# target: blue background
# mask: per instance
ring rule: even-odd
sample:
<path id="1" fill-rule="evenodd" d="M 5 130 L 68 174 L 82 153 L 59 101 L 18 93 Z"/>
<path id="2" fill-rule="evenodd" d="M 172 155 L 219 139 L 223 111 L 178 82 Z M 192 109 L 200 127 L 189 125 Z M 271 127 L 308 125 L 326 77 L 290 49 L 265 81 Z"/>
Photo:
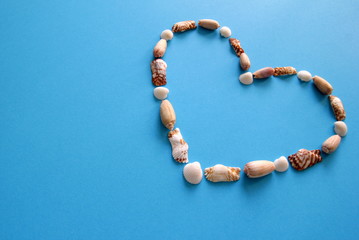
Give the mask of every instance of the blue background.
<path id="1" fill-rule="evenodd" d="M 264 239 L 358 239 L 359 227 L 358 122 L 359 118 L 358 73 L 359 1 L 353 1 L 143 1 L 99 0 L 65 1 L 19 1 L 1 0 L 0 8 L 0 240 L 47 239 Z M 306 171 L 298 172 L 291 168 L 285 173 L 275 173 L 260 179 L 248 179 L 242 174 L 240 182 L 212 184 L 204 179 L 197 187 L 186 183 L 182 175 L 183 166 L 172 160 L 166 129 L 160 124 L 159 103 L 153 96 L 150 67 L 153 47 L 162 31 L 178 21 L 211 17 L 232 29 L 233 36 L 240 39 L 252 62 L 251 72 L 266 66 L 292 66 L 326 78 L 335 87 L 334 94 L 342 99 L 346 109 L 349 132 L 336 152 Z M 220 37 L 218 31 L 197 30 L 175 35 L 166 53 L 169 99 L 177 112 L 177 124 L 190 147 L 189 162 L 199 161 L 203 168 L 219 163 L 243 168 L 246 162 L 261 159 L 272 160 L 295 153 L 300 148 L 317 149 L 325 139 L 332 135 L 334 118 L 326 97 L 318 93 L 312 83 L 302 83 L 294 76 L 255 81 L 254 85 L 244 86 L 237 81 L 240 71 L 238 61 L 227 40 Z"/>

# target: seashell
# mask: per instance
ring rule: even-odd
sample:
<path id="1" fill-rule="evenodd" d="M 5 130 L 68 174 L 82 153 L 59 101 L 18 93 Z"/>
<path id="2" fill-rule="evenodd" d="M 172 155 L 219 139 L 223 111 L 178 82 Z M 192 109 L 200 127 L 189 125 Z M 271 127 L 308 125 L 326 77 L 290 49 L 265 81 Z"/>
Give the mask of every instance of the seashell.
<path id="1" fill-rule="evenodd" d="M 226 38 L 230 37 L 232 33 L 230 28 L 226 26 L 225 26 L 221 28 L 220 31 L 220 35 L 225 38 Z"/>
<path id="2" fill-rule="evenodd" d="M 173 108 L 171 103 L 167 100 L 163 100 L 160 106 L 160 114 L 161 120 L 164 126 L 170 130 L 172 130 L 174 127 L 176 120 L 176 116 Z"/>
<path id="3" fill-rule="evenodd" d="M 160 39 L 156 45 L 155 46 L 153 50 L 153 54 L 155 58 L 158 58 L 163 57 L 166 51 L 167 45 L 167 41 L 164 39 Z"/>
<path id="4" fill-rule="evenodd" d="M 169 89 L 165 87 L 156 87 L 154 90 L 154 95 L 157 99 L 162 100 L 166 99 L 168 95 L 169 91 Z"/>
<path id="5" fill-rule="evenodd" d="M 167 83 L 166 78 L 166 72 L 167 64 L 161 59 L 156 59 L 151 62 L 152 78 L 152 83 L 156 86 L 161 86 L 166 84 Z"/>
<path id="6" fill-rule="evenodd" d="M 190 20 L 188 21 L 177 22 L 177 23 L 173 25 L 172 30 L 172 32 L 183 32 L 188 30 L 195 29 L 196 27 L 195 21 Z"/>
<path id="7" fill-rule="evenodd" d="M 229 38 L 229 41 L 237 56 L 240 57 L 243 52 L 244 54 L 244 51 L 240 45 L 240 41 L 238 39 L 234 38 Z"/>
<path id="8" fill-rule="evenodd" d="M 342 101 L 337 97 L 332 95 L 328 97 L 330 98 L 329 99 L 333 110 L 334 115 L 335 113 L 336 120 L 341 121 L 345 119 L 346 117 L 346 113 L 344 109 L 344 107 Z"/>
<path id="9" fill-rule="evenodd" d="M 164 39 L 168 41 L 168 40 L 172 40 L 173 36 L 173 32 L 171 30 L 167 29 L 163 31 L 160 36 L 162 40 L 163 39 Z"/>
<path id="10" fill-rule="evenodd" d="M 322 158 L 320 154 L 320 150 L 311 150 L 301 149 L 296 153 L 294 154 L 289 156 L 288 159 L 290 162 L 293 168 L 300 171 L 312 166 L 317 163 L 322 161 Z"/>
<path id="11" fill-rule="evenodd" d="M 250 62 L 249 58 L 247 54 L 243 52 L 240 57 L 240 65 L 242 69 L 246 71 L 247 70 L 250 68 Z"/>
<path id="12" fill-rule="evenodd" d="M 332 93 L 333 89 L 333 88 L 329 82 L 328 82 L 324 79 L 318 76 L 314 76 L 313 79 L 313 81 L 315 85 L 320 92 L 325 95 L 330 95 Z"/>
<path id="13" fill-rule="evenodd" d="M 239 79 L 242 84 L 249 85 L 253 83 L 253 76 L 251 72 L 247 72 L 242 74 L 239 76 Z"/>
<path id="14" fill-rule="evenodd" d="M 182 136 L 179 128 L 175 128 L 177 129 L 171 131 L 168 133 L 168 137 L 172 147 L 172 155 L 175 160 L 180 163 L 187 163 L 188 161 L 188 145 L 184 140 Z"/>
<path id="15" fill-rule="evenodd" d="M 290 67 L 280 67 L 274 68 L 274 74 L 272 75 L 277 76 L 288 75 L 292 75 L 297 73 L 295 68 L 288 66 Z"/>
<path id="16" fill-rule="evenodd" d="M 301 80 L 307 82 L 309 82 L 312 78 L 312 76 L 310 72 L 303 70 L 301 72 L 300 70 L 297 74 L 297 77 Z"/>
<path id="17" fill-rule="evenodd" d="M 283 156 L 281 156 L 281 157 L 277 159 L 274 161 L 275 169 L 275 170 L 279 172 L 283 172 L 287 171 L 289 165 L 288 162 L 287 158 Z"/>
<path id="18" fill-rule="evenodd" d="M 200 21 L 199 19 L 198 25 L 209 30 L 214 30 L 219 28 L 220 27 L 220 23 L 219 25 L 218 21 L 210 19 L 201 19 Z"/>
<path id="19" fill-rule="evenodd" d="M 334 128 L 335 134 L 336 132 L 339 136 L 343 137 L 346 136 L 347 132 L 347 124 L 346 126 L 345 122 L 341 121 L 338 121 L 334 123 L 335 127 Z"/>
<path id="20" fill-rule="evenodd" d="M 228 167 L 221 164 L 217 164 L 217 165 L 205 169 L 205 175 L 207 180 L 214 182 L 224 182 L 235 181 L 239 180 L 240 176 L 240 171 L 241 169 L 237 167 Z"/>
<path id="21" fill-rule="evenodd" d="M 253 161 L 246 164 L 244 168 L 244 172 L 246 173 L 249 178 L 258 178 L 269 174 L 275 170 L 275 166 L 273 162 L 265 160 L 259 160 L 257 161 Z"/>
<path id="22" fill-rule="evenodd" d="M 329 154 L 335 151 L 338 147 L 341 141 L 341 137 L 338 135 L 334 135 L 330 137 L 322 144 L 322 151 L 328 154 Z"/>
<path id="23" fill-rule="evenodd" d="M 253 73 L 253 77 L 258 79 L 263 78 L 267 78 L 273 75 L 274 73 L 274 69 L 270 67 L 266 67 L 261 69 L 260 69 Z"/>
<path id="24" fill-rule="evenodd" d="M 195 162 L 186 164 L 183 170 L 183 174 L 186 181 L 192 184 L 198 184 L 201 182 L 203 175 L 200 163 L 198 162 Z"/>

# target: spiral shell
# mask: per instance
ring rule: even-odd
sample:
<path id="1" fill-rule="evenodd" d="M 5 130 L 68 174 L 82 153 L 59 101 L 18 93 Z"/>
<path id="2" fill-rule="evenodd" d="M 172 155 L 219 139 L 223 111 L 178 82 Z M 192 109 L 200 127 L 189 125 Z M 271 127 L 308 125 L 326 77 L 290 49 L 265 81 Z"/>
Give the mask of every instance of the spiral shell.
<path id="1" fill-rule="evenodd" d="M 188 161 L 188 145 L 184 140 L 182 136 L 179 128 L 176 128 L 168 133 L 168 137 L 172 147 L 172 155 L 175 160 L 180 163 L 187 163 Z"/>
<path id="2" fill-rule="evenodd" d="M 319 150 L 311 150 L 301 149 L 296 153 L 294 154 L 289 156 L 288 159 L 290 162 L 293 168 L 300 171 L 312 166 L 317 163 L 322 161 L 322 158 L 320 154 L 322 152 Z"/>
<path id="3" fill-rule="evenodd" d="M 250 67 L 250 60 L 247 54 L 246 53 L 242 53 L 240 57 L 240 65 L 243 70 L 247 71 Z"/>
<path id="4" fill-rule="evenodd" d="M 334 135 L 330 137 L 325 141 L 323 142 L 322 147 L 322 151 L 328 154 L 329 154 L 335 151 L 338 147 L 341 141 L 341 137 L 338 135 Z"/>
<path id="5" fill-rule="evenodd" d="M 172 130 L 174 127 L 176 120 L 176 115 L 172 105 L 168 100 L 163 100 L 160 106 L 160 114 L 161 120 L 164 126 L 170 130 Z"/>
<path id="6" fill-rule="evenodd" d="M 185 21 L 179 22 L 173 25 L 172 30 L 172 32 L 183 32 L 188 30 L 195 29 L 196 27 L 195 21 L 189 20 L 190 21 Z"/>
<path id="7" fill-rule="evenodd" d="M 329 99 L 334 113 L 337 121 L 341 121 L 345 119 L 346 118 L 346 114 L 342 101 L 337 97 L 332 95 L 328 97 L 330 98 Z"/>
<path id="8" fill-rule="evenodd" d="M 224 182 L 235 181 L 239 180 L 240 176 L 240 168 L 236 167 L 228 167 L 221 164 L 217 164 L 217 165 L 205 169 L 205 175 L 207 180 L 214 182 Z"/>
<path id="9" fill-rule="evenodd" d="M 274 74 L 272 75 L 277 76 L 288 75 L 292 75 L 297 73 L 295 68 L 288 66 L 290 67 L 280 67 L 274 68 Z"/>
<path id="10" fill-rule="evenodd" d="M 167 41 L 164 39 L 160 39 L 156 45 L 155 46 L 153 52 L 154 57 L 157 58 L 163 57 L 166 51 L 167 47 Z"/>
<path id="11" fill-rule="evenodd" d="M 238 57 L 240 57 L 243 52 L 244 54 L 244 51 L 242 47 L 240 45 L 240 41 L 238 39 L 234 38 L 229 38 L 229 41 L 233 49 Z"/>
<path id="12" fill-rule="evenodd" d="M 167 66 L 166 62 L 161 59 L 156 59 L 151 62 L 152 79 L 152 83 L 156 86 L 162 86 L 166 84 L 167 83 L 166 78 L 166 70 Z"/>

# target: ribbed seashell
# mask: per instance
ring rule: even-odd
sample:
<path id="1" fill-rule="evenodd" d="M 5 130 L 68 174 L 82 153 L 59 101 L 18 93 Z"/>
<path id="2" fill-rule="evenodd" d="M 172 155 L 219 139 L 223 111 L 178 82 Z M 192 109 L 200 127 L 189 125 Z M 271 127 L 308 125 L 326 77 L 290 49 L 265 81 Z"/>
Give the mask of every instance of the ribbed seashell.
<path id="1" fill-rule="evenodd" d="M 258 161 L 253 161 L 246 164 L 244 168 L 244 172 L 246 173 L 249 178 L 258 178 L 267 175 L 271 173 L 275 170 L 275 166 L 273 162 L 265 160 L 256 160 Z"/>
<path id="2" fill-rule="evenodd" d="M 281 157 L 277 159 L 274 161 L 275 169 L 276 171 L 281 172 L 287 171 L 289 165 L 288 162 L 287 158 L 283 156 L 281 156 Z"/>
<path id="3" fill-rule="evenodd" d="M 250 60 L 247 54 L 243 52 L 240 56 L 240 65 L 243 70 L 247 71 L 250 67 Z"/>
<path id="4" fill-rule="evenodd" d="M 171 30 L 167 29 L 163 31 L 160 36 L 162 40 L 163 39 L 168 40 L 166 41 L 172 40 L 173 36 L 173 32 Z"/>
<path id="5" fill-rule="evenodd" d="M 162 100 L 166 99 L 168 95 L 169 91 L 169 89 L 165 87 L 156 87 L 154 90 L 154 95 L 157 99 Z"/>
<path id="6" fill-rule="evenodd" d="M 182 136 L 179 128 L 176 128 L 168 133 L 168 137 L 172 147 L 172 155 L 175 160 L 180 163 L 187 163 L 188 161 L 188 145 L 185 141 Z"/>
<path id="7" fill-rule="evenodd" d="M 253 76 L 251 72 L 247 72 L 242 74 L 241 74 L 239 78 L 239 79 L 242 84 L 249 85 L 253 83 Z"/>
<path id="8" fill-rule="evenodd" d="M 153 50 L 153 54 L 155 58 L 158 58 L 163 57 L 166 51 L 167 47 L 167 41 L 164 39 L 160 39 L 156 45 L 155 46 Z"/>
<path id="9" fill-rule="evenodd" d="M 253 77 L 257 79 L 263 78 L 267 78 L 273 75 L 274 73 L 274 69 L 270 67 L 266 67 L 261 69 L 260 69 L 253 73 Z"/>
<path id="10" fill-rule="evenodd" d="M 171 103 L 167 100 L 163 100 L 160 106 L 160 114 L 161 120 L 164 126 L 170 130 L 172 130 L 174 127 L 176 120 L 176 116 L 173 108 Z"/>
<path id="11" fill-rule="evenodd" d="M 187 21 L 177 22 L 177 23 L 173 25 L 172 30 L 172 32 L 183 32 L 188 30 L 195 29 L 196 27 L 195 21 L 189 20 Z"/>
<path id="12" fill-rule="evenodd" d="M 220 27 L 220 23 L 219 25 L 218 21 L 210 19 L 201 19 L 200 21 L 199 19 L 198 25 L 202 27 L 210 30 L 214 30 L 219 28 Z"/>
<path id="13" fill-rule="evenodd" d="M 217 164 L 217 165 L 205 169 L 205 175 L 207 180 L 214 182 L 224 182 L 235 181 L 239 180 L 240 176 L 240 171 L 241 169 L 237 167 L 228 167 L 221 164 Z"/>
<path id="14" fill-rule="evenodd" d="M 330 83 L 323 78 L 318 76 L 314 76 L 313 79 L 313 81 L 315 85 L 320 92 L 325 95 L 330 95 L 332 93 L 333 89 L 333 88 Z"/>
<path id="15" fill-rule="evenodd" d="M 229 41 L 237 56 L 240 57 L 243 52 L 244 54 L 244 51 L 242 47 L 240 45 L 240 41 L 238 39 L 234 38 L 229 38 Z"/>
<path id="16" fill-rule="evenodd" d="M 290 67 L 278 67 L 274 68 L 274 74 L 272 75 L 277 76 L 288 75 L 292 75 L 297 73 L 295 68 L 288 66 Z"/>
<path id="17" fill-rule="evenodd" d="M 226 26 L 225 26 L 220 29 L 220 33 L 222 37 L 226 38 L 230 37 L 232 33 L 230 28 Z"/>
<path id="18" fill-rule="evenodd" d="M 325 141 L 323 142 L 322 147 L 322 151 L 328 154 L 329 154 L 335 151 L 338 147 L 341 141 L 341 137 L 338 135 L 334 135 L 330 137 Z"/>
<path id="19" fill-rule="evenodd" d="M 300 171 L 312 166 L 317 163 L 322 161 L 322 158 L 320 154 L 321 151 L 319 150 L 312 150 L 300 149 L 298 152 L 289 156 L 288 159 L 290 162 L 293 168 Z"/>
<path id="20" fill-rule="evenodd" d="M 192 163 L 188 163 L 183 169 L 183 174 L 186 181 L 192 184 L 198 184 L 201 182 L 203 175 L 203 174 L 200 163 L 198 162 L 194 162 Z"/>
<path id="21" fill-rule="evenodd" d="M 156 59 L 151 62 L 152 79 L 152 83 L 156 86 L 161 86 L 166 84 L 167 83 L 166 78 L 166 72 L 167 64 L 161 59 Z"/>
<path id="22" fill-rule="evenodd" d="M 298 72 L 297 75 L 298 78 L 303 81 L 308 82 L 312 79 L 312 76 L 310 72 L 303 70 L 302 70 Z"/>
<path id="23" fill-rule="evenodd" d="M 338 97 L 331 95 L 330 97 L 329 95 L 330 104 L 331 102 L 332 109 L 337 121 L 341 121 L 345 119 L 346 117 L 346 113 L 342 102 Z"/>
<path id="24" fill-rule="evenodd" d="M 346 126 L 345 122 L 341 121 L 338 121 L 334 123 L 335 127 L 334 128 L 335 134 L 336 132 L 339 136 L 343 137 L 346 136 L 347 132 L 347 124 Z"/>

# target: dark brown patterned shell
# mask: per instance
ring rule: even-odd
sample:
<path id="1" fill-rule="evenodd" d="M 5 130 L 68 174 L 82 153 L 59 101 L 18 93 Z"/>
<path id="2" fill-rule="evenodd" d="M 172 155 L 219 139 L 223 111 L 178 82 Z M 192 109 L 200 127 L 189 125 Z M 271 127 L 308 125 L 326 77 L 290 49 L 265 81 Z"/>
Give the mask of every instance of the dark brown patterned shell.
<path id="1" fill-rule="evenodd" d="M 312 166 L 317 163 L 322 161 L 322 158 L 320 154 L 322 152 L 319 150 L 311 150 L 301 149 L 296 153 L 294 154 L 289 156 L 288 159 L 290 162 L 293 168 L 300 171 Z"/>

